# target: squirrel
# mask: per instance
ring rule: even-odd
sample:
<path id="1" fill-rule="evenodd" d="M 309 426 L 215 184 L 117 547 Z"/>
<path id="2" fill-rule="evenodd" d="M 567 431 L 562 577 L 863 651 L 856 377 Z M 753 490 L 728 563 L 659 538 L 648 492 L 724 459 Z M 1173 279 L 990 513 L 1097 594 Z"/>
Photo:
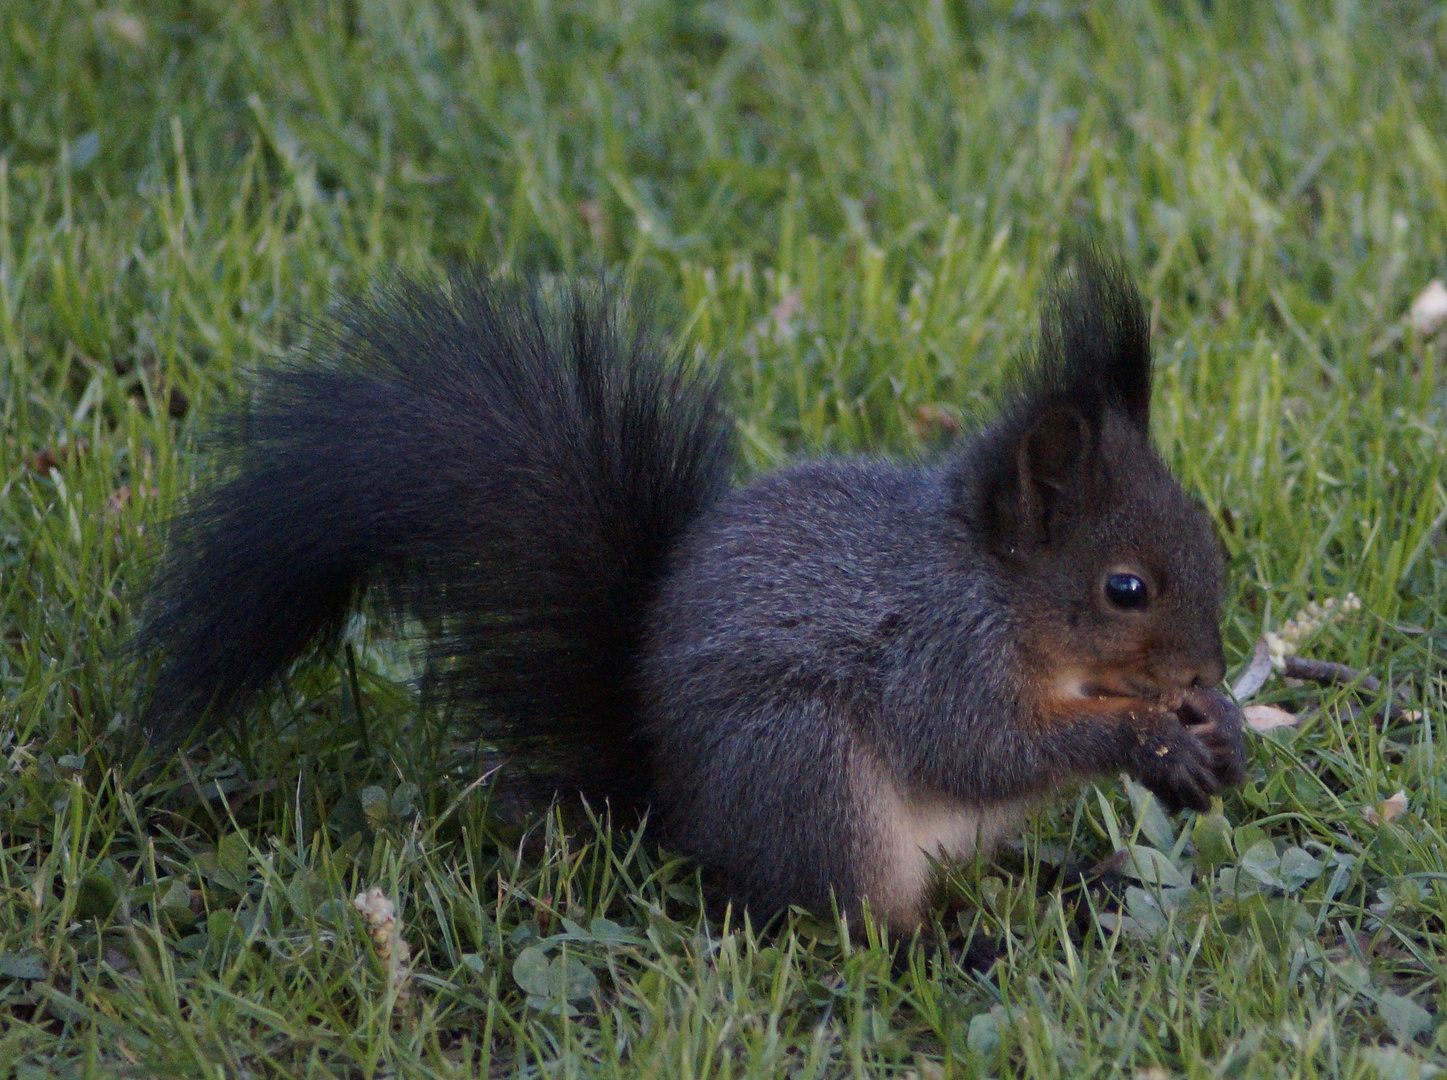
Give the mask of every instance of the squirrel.
<path id="1" fill-rule="evenodd" d="M 425 685 L 469 721 L 471 734 L 563 792 L 647 812 L 667 845 L 697 859 L 732 899 L 765 916 L 791 905 L 859 917 L 866 908 L 904 934 L 926 919 L 937 860 L 966 858 L 1019 828 L 1028 809 L 1088 778 L 1126 770 L 1171 810 L 1207 810 L 1212 796 L 1243 779 L 1241 712 L 1217 687 L 1226 672 L 1219 628 L 1223 566 L 1212 524 L 1172 476 L 1150 442 L 1151 363 L 1148 315 L 1118 259 L 1088 248 L 1056 277 L 1042 310 L 1038 345 L 997 417 L 933 465 L 901 465 L 861 459 L 811 460 L 736 486 L 733 436 L 716 375 L 678 358 L 602 284 L 532 285 L 461 273 L 431 285 L 403 280 L 346 305 L 307 348 L 259 376 L 249 402 L 219 423 L 228 468 L 177 516 L 141 613 L 135 647 L 157 654 L 141 724 L 163 743 L 231 720 L 313 646 L 334 647 L 363 593 L 424 637 Z"/>

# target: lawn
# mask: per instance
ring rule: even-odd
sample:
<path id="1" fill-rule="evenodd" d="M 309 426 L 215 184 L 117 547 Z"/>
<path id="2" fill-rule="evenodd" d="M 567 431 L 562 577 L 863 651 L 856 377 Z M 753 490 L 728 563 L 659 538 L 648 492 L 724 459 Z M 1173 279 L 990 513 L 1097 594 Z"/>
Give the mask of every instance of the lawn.
<path id="1" fill-rule="evenodd" d="M 0 20 L 0 1075 L 187 1076 L 1412 1077 L 1447 1068 L 1447 617 L 1447 335 L 1407 316 L 1414 298 L 1447 271 L 1447 9 L 1434 2 L 930 0 L 922 3 L 512 0 L 477 7 L 437 0 L 153 0 L 123 8 L 82 0 L 8 0 Z M 824 915 L 762 927 L 701 907 L 695 869 L 624 828 L 532 818 L 493 798 L 471 748 L 416 699 L 408 650 L 359 617 L 342 652 L 301 667 L 238 730 L 175 756 L 148 755 L 130 724 L 143 671 L 123 651 L 167 517 L 206 469 L 206 420 L 246 388 L 246 371 L 287 354 L 339 299 L 399 271 L 427 274 L 470 261 L 525 275 L 608 272 L 627 280 L 682 347 L 721 367 L 749 474 L 810 455 L 862 452 L 918 459 L 992 412 L 1012 364 L 1028 352 L 1043 285 L 1062 246 L 1082 236 L 1115 246 L 1139 276 L 1152 308 L 1157 368 L 1154 431 L 1165 458 L 1216 520 L 1230 559 L 1225 641 L 1234 680 L 1264 632 L 1280 634 L 1306 605 L 1354 593 L 1362 604 L 1298 635 L 1300 656 L 1347 665 L 1380 681 L 1325 687 L 1272 675 L 1252 700 L 1292 712 L 1297 722 L 1250 736 L 1248 782 L 1213 814 L 1168 819 L 1138 790 L 1110 778 L 1035 816 L 1020 843 L 946 873 L 936 917 L 944 931 L 974 927 L 1006 947 L 988 978 L 923 949 L 895 967 L 876 937 L 849 939 Z M 1129 888 L 1088 904 L 1037 883 L 1065 854 L 1092 864 L 1123 848 Z M 374 885 L 396 901 L 414 966 L 400 981 L 351 900 Z"/>

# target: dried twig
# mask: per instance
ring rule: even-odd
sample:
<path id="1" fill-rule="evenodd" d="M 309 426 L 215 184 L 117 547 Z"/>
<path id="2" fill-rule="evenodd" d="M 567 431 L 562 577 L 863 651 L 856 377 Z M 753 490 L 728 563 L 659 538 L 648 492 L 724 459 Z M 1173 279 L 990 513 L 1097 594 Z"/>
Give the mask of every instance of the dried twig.
<path id="1" fill-rule="evenodd" d="M 1363 689 L 1371 693 L 1380 692 L 1381 684 L 1376 677 L 1343 664 L 1312 659 L 1296 655 L 1289 655 L 1284 658 L 1284 675 L 1327 685 L 1345 685 L 1359 683 Z"/>
<path id="2" fill-rule="evenodd" d="M 1344 664 L 1311 659 L 1295 655 L 1289 655 L 1284 658 L 1286 676 L 1325 685 L 1358 686 L 1360 698 L 1373 697 L 1382 693 L 1382 683 L 1378 678 Z M 1411 702 L 1399 683 L 1376 717 L 1382 727 L 1403 720 L 1415 720 L 1420 714 L 1410 708 Z"/>

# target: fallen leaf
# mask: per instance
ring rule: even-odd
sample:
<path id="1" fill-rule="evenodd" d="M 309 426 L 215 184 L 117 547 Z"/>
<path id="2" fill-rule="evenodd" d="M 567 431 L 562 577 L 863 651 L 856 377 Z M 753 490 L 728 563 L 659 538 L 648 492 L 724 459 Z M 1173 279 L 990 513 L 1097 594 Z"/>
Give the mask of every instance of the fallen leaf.
<path id="1" fill-rule="evenodd" d="M 1265 683 L 1272 670 L 1271 651 L 1266 639 L 1263 635 L 1256 642 L 1251 661 L 1232 688 L 1232 694 L 1238 702 L 1243 703 L 1256 694 Z"/>
<path id="2" fill-rule="evenodd" d="M 113 10 L 103 12 L 94 16 L 94 21 L 98 28 L 108 32 L 115 37 L 136 48 L 142 48 L 147 42 L 147 29 L 145 23 L 136 16 L 119 11 Z"/>
<path id="3" fill-rule="evenodd" d="M 955 436 L 961 427 L 960 418 L 946 406 L 935 404 L 923 404 L 916 409 L 914 426 L 916 433 L 922 436 L 927 434 L 936 433 L 947 436 Z"/>
<path id="4" fill-rule="evenodd" d="M 1409 802 L 1405 790 L 1399 790 L 1397 793 L 1375 806 L 1368 806 L 1364 808 L 1364 815 L 1369 822 L 1375 825 L 1392 821 L 1401 816 L 1408 808 Z"/>
<path id="5" fill-rule="evenodd" d="M 590 199 L 581 201 L 577 205 L 577 209 L 580 215 L 587 223 L 590 233 L 595 242 L 601 245 L 607 240 L 607 223 L 602 207 L 598 201 Z"/>
<path id="6" fill-rule="evenodd" d="M 32 455 L 30 463 L 32 470 L 43 475 L 58 467 L 61 460 L 51 448 L 45 448 Z"/>
<path id="7" fill-rule="evenodd" d="M 905 1073 L 905 1077 L 916 1077 L 925 1080 L 945 1080 L 947 1074 L 943 1066 L 920 1057 L 916 1055 L 915 1062 L 916 1068 Z"/>
<path id="8" fill-rule="evenodd" d="M 769 314 L 774 324 L 774 339 L 777 344 L 793 339 L 798 329 L 796 318 L 803 310 L 802 287 L 798 287 L 782 297 Z"/>
<path id="9" fill-rule="evenodd" d="M 1298 715 L 1272 705 L 1248 705 L 1243 710 L 1243 716 L 1248 727 L 1260 734 L 1280 727 L 1296 725 L 1300 719 Z"/>
<path id="10" fill-rule="evenodd" d="M 1424 336 L 1433 334 L 1447 322 L 1447 288 L 1440 279 L 1433 279 L 1412 302 L 1409 311 L 1409 318 L 1413 329 Z"/>
<path id="11" fill-rule="evenodd" d="M 71 457 L 84 453 L 88 448 L 88 440 L 78 439 L 73 442 L 62 441 L 50 447 L 44 448 L 32 454 L 29 463 L 32 470 L 42 475 L 48 475 L 51 470 L 59 467 Z"/>

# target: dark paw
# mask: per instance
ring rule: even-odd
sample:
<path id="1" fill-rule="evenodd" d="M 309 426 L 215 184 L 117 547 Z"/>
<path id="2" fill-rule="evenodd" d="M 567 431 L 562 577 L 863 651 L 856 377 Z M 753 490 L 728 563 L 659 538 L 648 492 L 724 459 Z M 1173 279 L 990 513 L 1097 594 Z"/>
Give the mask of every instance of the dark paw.
<path id="1" fill-rule="evenodd" d="M 1169 814 L 1188 809 L 1207 811 L 1212 796 L 1243 781 L 1245 754 L 1241 713 L 1235 704 L 1216 690 L 1191 690 L 1175 713 L 1163 715 L 1161 723 L 1132 732 L 1135 739 L 1133 771 L 1139 781 L 1154 793 Z"/>
<path id="2" fill-rule="evenodd" d="M 1123 872 L 1127 867 L 1130 853 L 1121 850 L 1097 865 L 1074 863 L 1063 865 L 1048 883 L 1048 888 L 1059 888 L 1067 911 L 1071 916 L 1076 933 L 1082 935 L 1088 934 L 1094 922 L 1095 915 L 1102 913 L 1119 913 L 1124 911 L 1126 890 L 1134 881 Z M 1042 879 L 1042 893 L 1047 885 Z"/>
<path id="3" fill-rule="evenodd" d="M 987 975 L 998 961 L 1004 958 L 1006 952 L 1004 942 L 987 938 L 976 933 L 962 948 L 954 951 L 953 956 L 961 968 L 968 972 L 981 975 Z"/>
<path id="4" fill-rule="evenodd" d="M 894 941 L 891 945 L 891 969 L 895 978 L 900 978 L 912 971 L 915 949 L 921 950 L 926 963 L 952 961 L 967 972 L 983 976 L 988 975 L 996 963 L 1005 956 L 1004 942 L 989 938 L 977 930 L 964 939 L 953 937 L 943 940 L 930 933 L 921 934 L 915 941 Z"/>
<path id="5" fill-rule="evenodd" d="M 1197 689 L 1186 696 L 1177 714 L 1186 731 L 1202 743 L 1210 753 L 1218 789 L 1234 787 L 1242 783 L 1245 776 L 1245 750 L 1243 717 L 1240 708 L 1228 697 L 1219 691 Z"/>
<path id="6" fill-rule="evenodd" d="M 1125 888 L 1134 880 L 1121 871 L 1128 866 L 1129 855 L 1125 852 L 1118 852 L 1097 864 L 1070 863 L 1060 866 L 1052 876 L 1042 876 L 1040 883 L 1041 896 L 1058 887 L 1066 897 L 1089 897 L 1105 911 L 1119 911 L 1123 902 Z"/>

